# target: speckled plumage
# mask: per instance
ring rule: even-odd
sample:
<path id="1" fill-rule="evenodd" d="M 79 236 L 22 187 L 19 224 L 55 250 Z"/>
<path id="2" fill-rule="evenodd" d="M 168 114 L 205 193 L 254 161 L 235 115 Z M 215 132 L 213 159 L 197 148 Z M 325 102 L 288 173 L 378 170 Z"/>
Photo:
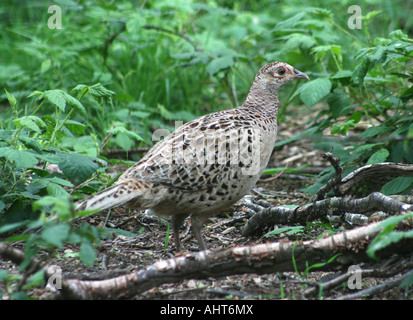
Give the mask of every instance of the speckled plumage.
<path id="1" fill-rule="evenodd" d="M 179 127 L 171 134 L 151 148 L 141 160 L 122 174 L 114 186 L 102 191 L 91 197 L 77 203 L 77 210 L 107 209 L 124 204 L 131 208 L 144 209 L 151 209 L 155 214 L 171 216 L 176 246 L 180 250 L 179 229 L 186 216 L 191 215 L 192 230 L 199 243 L 201 249 L 205 249 L 201 233 L 202 224 L 210 215 L 227 209 L 251 190 L 265 168 L 271 155 L 277 134 L 278 91 L 281 86 L 297 78 L 309 78 L 291 66 L 282 62 L 273 62 L 264 66 L 257 74 L 245 102 L 239 107 L 205 115 Z"/>

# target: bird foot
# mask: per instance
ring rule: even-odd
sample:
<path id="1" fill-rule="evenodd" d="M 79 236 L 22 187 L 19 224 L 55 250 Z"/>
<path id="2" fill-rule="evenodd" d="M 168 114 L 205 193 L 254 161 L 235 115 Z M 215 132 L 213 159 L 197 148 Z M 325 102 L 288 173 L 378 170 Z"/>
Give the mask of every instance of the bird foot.
<path id="1" fill-rule="evenodd" d="M 271 203 L 263 199 L 258 199 L 251 195 L 246 195 L 236 204 L 243 209 L 239 210 L 245 212 L 251 216 L 257 214 L 261 212 L 265 209 L 271 207 L 272 205 Z"/>

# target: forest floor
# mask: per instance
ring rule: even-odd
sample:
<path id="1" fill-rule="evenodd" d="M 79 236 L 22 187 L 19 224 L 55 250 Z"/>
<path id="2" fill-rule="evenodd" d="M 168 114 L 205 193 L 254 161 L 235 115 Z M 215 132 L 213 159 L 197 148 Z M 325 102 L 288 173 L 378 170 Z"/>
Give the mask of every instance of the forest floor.
<path id="1" fill-rule="evenodd" d="M 187 222 L 181 230 L 181 240 L 183 252 L 177 253 L 174 247 L 172 235 L 165 250 L 165 243 L 168 230 L 166 220 L 140 212 L 121 207 L 112 210 L 108 218 L 106 212 L 84 218 L 83 221 L 96 226 L 103 227 L 106 220 L 106 228 L 121 229 L 134 234 L 135 236 L 115 234 L 101 240 L 97 247 L 97 258 L 95 264 L 91 266 L 84 265 L 77 256 L 80 247 L 70 245 L 50 256 L 47 252 L 40 253 L 39 257 L 49 265 L 56 265 L 60 267 L 64 278 L 101 279 L 105 274 L 111 276 L 124 274 L 139 270 L 162 259 L 168 259 L 186 252 L 197 251 L 198 246 L 190 231 Z M 270 299 L 289 299 L 293 300 L 312 299 L 328 299 L 351 298 L 358 290 L 349 288 L 346 281 L 329 290 L 320 292 L 318 283 L 326 282 L 346 272 L 347 268 L 320 272 L 315 268 L 308 273 L 298 272 L 282 272 L 263 274 L 252 274 L 230 275 L 224 277 L 201 280 L 188 279 L 174 283 L 166 283 L 148 290 L 134 297 L 139 300 L 153 299 L 178 300 L 188 299 L 193 300 L 218 299 L 236 300 L 251 299 L 257 300 Z M 269 238 L 260 237 L 244 238 L 239 231 L 243 223 L 230 220 L 236 210 L 232 208 L 229 212 L 212 217 L 202 230 L 207 247 L 213 251 L 238 246 L 245 246 L 273 241 L 287 242 L 297 240 L 297 235 L 278 234 Z M 301 192 L 300 189 L 315 182 L 315 178 L 294 174 L 282 174 L 274 178 L 262 177 L 252 195 L 259 199 L 265 194 L 265 199 L 275 205 L 303 205 L 310 201 L 309 195 Z M 280 150 L 275 151 L 268 167 L 286 167 L 295 168 L 307 163 L 312 167 L 324 168 L 330 165 L 321 157 L 322 151 L 314 151 L 305 139 L 285 146 Z M 395 253 L 383 261 L 364 261 L 360 267 L 364 269 L 379 269 L 385 266 L 401 264 L 411 262 L 413 258 L 412 253 L 405 255 Z M 358 299 L 413 299 L 413 292 L 396 286 L 388 290 L 381 290 L 365 297 L 354 297 Z M 362 277 L 362 289 L 376 286 L 398 276 L 394 274 L 390 277 Z M 54 294 L 47 288 L 37 288 L 32 290 L 33 298 L 50 299 Z M 0 259 L 0 268 L 18 272 L 13 263 Z M 285 138 L 289 136 L 289 128 L 295 126 L 280 126 Z M 311 288 L 317 288 L 310 294 Z M 7 300 L 7 293 L 2 297 Z"/>

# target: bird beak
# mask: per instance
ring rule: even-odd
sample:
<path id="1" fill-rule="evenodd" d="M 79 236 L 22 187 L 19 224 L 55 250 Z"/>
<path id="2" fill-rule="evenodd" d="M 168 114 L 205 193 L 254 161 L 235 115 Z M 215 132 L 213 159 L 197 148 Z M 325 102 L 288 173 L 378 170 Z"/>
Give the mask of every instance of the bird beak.
<path id="1" fill-rule="evenodd" d="M 296 69 L 294 69 L 295 77 L 295 78 L 300 79 L 305 79 L 310 80 L 310 78 L 304 73 Z"/>

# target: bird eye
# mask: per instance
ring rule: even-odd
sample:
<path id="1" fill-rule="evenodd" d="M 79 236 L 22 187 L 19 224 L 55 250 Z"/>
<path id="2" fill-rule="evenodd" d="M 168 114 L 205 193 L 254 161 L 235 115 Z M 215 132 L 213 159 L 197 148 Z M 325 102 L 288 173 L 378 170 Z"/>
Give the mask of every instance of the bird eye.
<path id="1" fill-rule="evenodd" d="M 277 70 L 278 75 L 284 75 L 286 72 L 285 68 L 282 67 L 278 69 Z"/>

